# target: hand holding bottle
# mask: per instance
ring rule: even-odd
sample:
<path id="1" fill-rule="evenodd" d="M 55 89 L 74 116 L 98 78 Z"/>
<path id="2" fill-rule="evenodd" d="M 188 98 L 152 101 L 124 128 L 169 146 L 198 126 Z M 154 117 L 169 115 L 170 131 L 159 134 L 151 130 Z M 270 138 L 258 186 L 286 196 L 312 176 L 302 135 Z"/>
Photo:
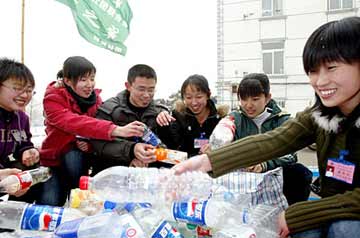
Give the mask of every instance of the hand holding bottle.
<path id="1" fill-rule="evenodd" d="M 125 137 L 123 138 L 130 137 L 140 137 L 143 135 L 144 131 L 144 125 L 142 122 L 136 121 L 134 121 L 124 126 L 116 126 L 111 135 L 115 137 Z"/>
<path id="2" fill-rule="evenodd" d="M 43 182 L 47 180 L 51 177 L 50 169 L 46 167 L 41 167 L 32 170 L 28 170 L 21 172 L 8 176 L 2 180 L 0 182 L 0 192 L 4 192 L 18 196 L 20 196 L 25 193 L 25 190 L 29 188 L 29 187 L 38 183 Z M 21 190 L 24 190 L 23 192 L 16 193 Z"/>

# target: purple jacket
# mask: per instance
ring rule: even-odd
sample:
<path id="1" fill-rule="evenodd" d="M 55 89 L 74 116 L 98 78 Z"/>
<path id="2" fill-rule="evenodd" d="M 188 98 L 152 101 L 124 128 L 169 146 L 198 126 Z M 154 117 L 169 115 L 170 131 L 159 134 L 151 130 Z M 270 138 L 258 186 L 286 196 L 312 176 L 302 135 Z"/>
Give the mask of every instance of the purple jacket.
<path id="1" fill-rule="evenodd" d="M 13 160 L 13 159 L 21 161 L 22 153 L 26 150 L 35 147 L 31 141 L 32 136 L 30 131 L 29 118 L 25 113 L 21 111 L 13 112 L 9 112 L 0 107 L 0 168 L 5 168 L 9 167 L 9 160 Z"/>

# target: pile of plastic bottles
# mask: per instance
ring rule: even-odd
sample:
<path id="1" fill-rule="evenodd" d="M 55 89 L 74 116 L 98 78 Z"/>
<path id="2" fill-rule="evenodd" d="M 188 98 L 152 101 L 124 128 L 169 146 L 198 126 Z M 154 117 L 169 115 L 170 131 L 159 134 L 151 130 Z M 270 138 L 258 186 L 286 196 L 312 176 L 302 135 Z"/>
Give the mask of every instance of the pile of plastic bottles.
<path id="1" fill-rule="evenodd" d="M 0 228 L 16 229 L 16 231 L 0 237 L 16 237 L 89 238 L 93 237 L 110 238 L 174 238 L 191 237 L 198 238 L 202 237 L 227 238 L 264 238 L 277 237 L 276 217 L 279 212 L 278 208 L 266 205 L 249 206 L 249 200 L 229 202 L 226 196 L 218 196 L 214 191 L 215 182 L 206 173 L 192 172 L 177 176 L 167 169 L 131 168 L 118 166 L 110 168 L 101 172 L 92 178 L 81 178 L 80 186 L 83 190 L 73 189 L 66 207 L 57 207 L 29 204 L 11 201 L 0 202 Z M 45 232 L 34 236 L 25 235 L 20 230 L 35 230 Z M 217 187 L 217 191 L 223 191 Z"/>

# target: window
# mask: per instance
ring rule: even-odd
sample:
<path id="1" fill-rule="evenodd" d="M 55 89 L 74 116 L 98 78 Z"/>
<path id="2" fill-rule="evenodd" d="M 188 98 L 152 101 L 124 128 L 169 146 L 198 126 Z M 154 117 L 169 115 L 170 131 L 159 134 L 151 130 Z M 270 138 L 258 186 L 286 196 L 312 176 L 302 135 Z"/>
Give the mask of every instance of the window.
<path id="1" fill-rule="evenodd" d="M 262 43 L 263 66 L 263 69 L 264 73 L 271 75 L 282 74 L 284 74 L 284 42 L 282 41 L 280 42 Z"/>
<path id="2" fill-rule="evenodd" d="M 285 108 L 286 104 L 286 100 L 284 99 L 274 99 L 278 105 L 279 106 L 282 108 Z"/>
<path id="3" fill-rule="evenodd" d="M 328 0 L 329 11 L 334 10 L 349 9 L 353 8 L 353 0 Z"/>
<path id="4" fill-rule="evenodd" d="M 283 14 L 282 0 L 262 0 L 262 16 L 278 16 Z"/>

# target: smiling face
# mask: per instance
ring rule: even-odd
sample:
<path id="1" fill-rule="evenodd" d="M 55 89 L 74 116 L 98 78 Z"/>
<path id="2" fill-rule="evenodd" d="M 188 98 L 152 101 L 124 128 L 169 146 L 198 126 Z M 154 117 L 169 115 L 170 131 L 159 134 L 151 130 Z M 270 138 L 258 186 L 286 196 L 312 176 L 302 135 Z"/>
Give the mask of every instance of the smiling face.
<path id="1" fill-rule="evenodd" d="M 151 102 L 153 99 L 155 92 L 156 82 L 155 78 L 149 78 L 138 76 L 137 76 L 131 84 L 128 82 L 125 83 L 126 89 L 129 91 L 130 95 L 129 99 L 131 104 L 137 107 L 142 108 L 148 107 Z"/>
<path id="2" fill-rule="evenodd" d="M 196 115 L 202 114 L 203 113 L 207 110 L 207 102 L 209 98 L 209 97 L 206 93 L 199 90 L 194 86 L 190 84 L 185 88 L 184 97 L 184 102 L 187 108 Z"/>
<path id="3" fill-rule="evenodd" d="M 269 96 L 267 97 L 264 95 L 266 94 L 260 94 L 257 96 L 251 96 L 244 98 L 240 98 L 240 103 L 241 107 L 246 114 L 249 118 L 254 118 L 261 114 L 265 109 L 265 108 L 271 97 L 269 93 Z"/>
<path id="4" fill-rule="evenodd" d="M 337 107 L 346 115 L 350 114 L 353 110 L 360 102 L 360 63 L 356 62 L 349 64 L 341 62 L 330 62 L 328 63 L 324 63 L 315 69 L 309 72 L 310 83 L 314 89 L 316 93 L 320 98 L 322 103 L 327 107 Z"/>
<path id="5" fill-rule="evenodd" d="M 75 83 L 69 79 L 65 78 L 65 83 L 72 88 L 72 89 L 75 93 L 81 97 L 86 98 L 90 97 L 95 87 L 95 73 L 92 72 L 80 77 L 78 81 Z"/>
<path id="6" fill-rule="evenodd" d="M 20 79 L 10 78 L 1 83 L 0 88 L 0 106 L 6 110 L 9 111 L 13 111 L 22 110 L 29 102 L 32 96 L 32 91 L 33 93 L 32 87 L 32 85 L 30 90 L 27 85 L 25 87 Z"/>

